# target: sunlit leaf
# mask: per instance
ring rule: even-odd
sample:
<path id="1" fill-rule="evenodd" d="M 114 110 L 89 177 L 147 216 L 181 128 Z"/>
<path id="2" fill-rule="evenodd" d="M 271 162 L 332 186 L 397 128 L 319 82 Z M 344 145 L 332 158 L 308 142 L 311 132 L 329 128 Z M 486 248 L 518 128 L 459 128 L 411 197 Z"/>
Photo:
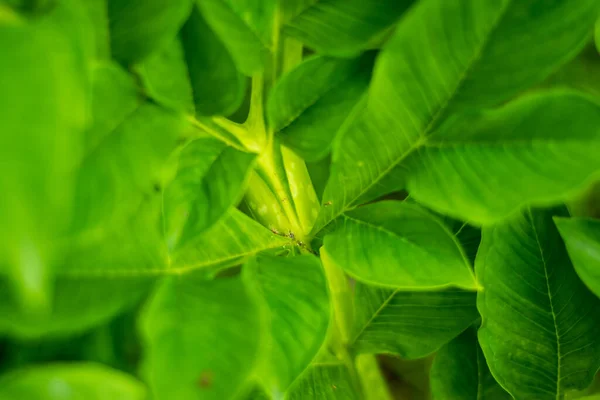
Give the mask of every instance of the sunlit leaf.
<path id="1" fill-rule="evenodd" d="M 248 290 L 239 277 L 207 281 L 188 276 L 184 279 L 171 277 L 160 288 L 148 306 L 142 321 L 142 333 L 147 346 L 144 371 L 155 399 L 190 398 L 214 399 L 218 400 L 233 398 L 247 389 L 248 381 L 258 362 L 262 327 L 260 311 L 255 295 Z"/>
<path id="2" fill-rule="evenodd" d="M 576 271 L 581 279 L 596 296 L 600 297 L 600 220 L 588 218 L 555 218 L 556 225 L 564 241 L 571 260 Z"/>
<path id="3" fill-rule="evenodd" d="M 242 152 L 230 147 L 215 139 L 209 138 L 199 138 L 187 144 L 180 153 L 177 160 L 178 166 L 175 178 L 164 191 L 163 198 L 163 206 L 165 233 L 168 247 L 172 249 L 179 245 L 185 245 L 185 238 L 194 237 L 213 224 L 226 213 L 229 208 L 236 205 L 241 199 L 255 158 L 254 154 Z"/>
<path id="4" fill-rule="evenodd" d="M 376 61 L 366 109 L 347 129 L 333 152 L 333 169 L 323 200 L 332 201 L 331 207 L 323 208 L 313 231 L 316 232 L 354 203 L 388 174 L 406 175 L 404 161 L 419 148 L 426 149 L 428 138 L 449 115 L 467 109 L 495 105 L 505 101 L 527 87 L 540 82 L 561 65 L 575 56 L 586 43 L 600 5 L 596 0 L 582 0 L 575 6 L 569 0 L 556 0 L 549 3 L 545 0 L 474 0 L 455 2 L 443 0 L 419 1 L 404 18 Z M 431 205 L 434 199 L 421 195 L 416 199 Z M 470 165 L 470 176 L 482 168 L 477 165 Z M 454 194 L 450 197 L 458 203 L 463 197 Z M 578 121 L 589 116 L 584 110 L 585 115 L 571 120 Z M 568 181 L 583 178 L 580 172 Z M 539 193 L 530 191 L 534 201 Z M 528 195 L 521 203 L 532 200 Z M 500 146 L 486 148 L 491 152 Z M 555 32 L 561 32 L 559 41 Z M 452 200 L 448 197 L 436 201 Z"/>
<path id="5" fill-rule="evenodd" d="M 325 236 L 322 252 L 326 253 L 327 261 L 337 264 L 353 277 L 363 282 L 406 290 L 422 290 L 452 286 L 473 290 L 477 285 L 470 266 L 458 241 L 442 222 L 418 205 L 395 201 L 384 201 L 358 208 L 344 214 L 336 224 L 336 228 Z"/>
<path id="6" fill-rule="evenodd" d="M 271 344 L 264 350 L 268 359 L 269 377 L 264 376 L 265 386 L 276 392 L 283 393 L 288 387 L 308 366 L 324 342 L 330 319 L 330 310 L 326 279 L 318 258 L 310 255 L 295 257 L 257 257 L 244 267 L 248 279 L 257 286 L 267 305 L 271 322 Z"/>
<path id="7" fill-rule="evenodd" d="M 470 400 L 511 400 L 512 396 L 505 392 L 490 373 L 486 360 L 478 343 L 476 329 L 470 328 L 454 339 L 439 350 L 436 355 L 431 370 L 431 385 L 433 400 L 459 399 Z"/>
<path id="8" fill-rule="evenodd" d="M 116 370 L 92 363 L 79 363 L 69 364 L 65 363 L 31 367 L 13 371 L 0 378 L 0 399 L 6 400 L 13 399 L 62 400 L 110 400 L 118 398 L 124 400 L 143 400 L 147 398 L 146 388 L 133 377 Z"/>
<path id="9" fill-rule="evenodd" d="M 600 364 L 600 300 L 593 295 L 580 280 L 572 266 L 563 243 L 553 222 L 552 215 L 565 215 L 563 210 L 549 211 L 529 210 L 505 222 L 483 229 L 482 243 L 476 261 L 476 274 L 484 289 L 478 293 L 477 305 L 482 318 L 482 324 L 478 333 L 479 341 L 491 372 L 500 384 L 515 398 L 561 399 L 567 391 L 586 388 L 591 382 Z"/>

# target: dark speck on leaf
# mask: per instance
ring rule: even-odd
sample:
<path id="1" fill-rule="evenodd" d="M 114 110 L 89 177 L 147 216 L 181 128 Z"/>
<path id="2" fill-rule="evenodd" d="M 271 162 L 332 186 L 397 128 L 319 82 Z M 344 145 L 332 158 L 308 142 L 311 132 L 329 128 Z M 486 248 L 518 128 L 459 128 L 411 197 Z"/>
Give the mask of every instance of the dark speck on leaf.
<path id="1" fill-rule="evenodd" d="M 198 386 L 203 389 L 206 389 L 211 387 L 213 382 L 213 373 L 210 371 L 203 371 L 200 375 L 200 376 L 198 380 Z"/>
<path id="2" fill-rule="evenodd" d="M 153 187 L 154 191 L 158 193 L 159 192 L 161 191 L 161 187 L 159 183 L 154 183 Z"/>

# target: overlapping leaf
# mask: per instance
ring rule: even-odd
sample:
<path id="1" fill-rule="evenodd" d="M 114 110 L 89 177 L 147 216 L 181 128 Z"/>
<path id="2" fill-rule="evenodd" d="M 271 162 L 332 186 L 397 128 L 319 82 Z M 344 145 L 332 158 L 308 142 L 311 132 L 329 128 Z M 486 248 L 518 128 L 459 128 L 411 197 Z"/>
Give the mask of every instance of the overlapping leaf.
<path id="1" fill-rule="evenodd" d="M 326 254 L 327 260 L 336 264 L 358 280 L 368 283 L 407 290 L 422 290 L 452 286 L 473 290 L 477 285 L 470 266 L 459 243 L 443 223 L 418 205 L 395 201 L 384 201 L 358 208 L 344 214 L 334 230 L 325 237 L 322 252 Z"/>
<path id="2" fill-rule="evenodd" d="M 285 144 L 293 149 L 306 160 L 316 160 L 326 156 L 338 130 L 368 87 L 374 55 L 368 53 L 362 57 L 348 60 L 317 56 L 308 59 L 284 76 L 275 87 L 270 95 L 267 109 L 270 125 L 282 135 Z"/>
<path id="3" fill-rule="evenodd" d="M 335 0 L 326 2 L 301 0 L 283 2 L 283 16 L 285 23 L 283 32 L 298 39 L 310 47 L 321 53 L 338 56 L 355 56 L 362 50 L 368 47 L 381 36 L 383 32 L 397 21 L 402 14 L 413 2 L 412 0 L 381 0 L 373 1 L 351 0 Z"/>
<path id="4" fill-rule="evenodd" d="M 477 305 L 482 318 L 482 325 L 478 333 L 480 343 L 491 372 L 500 384 L 515 398 L 562 399 L 567 391 L 586 388 L 591 382 L 600 364 L 600 301 L 584 285 L 576 274 L 552 219 L 553 214 L 564 215 L 564 210 L 542 211 L 530 210 L 495 226 L 484 228 L 482 241 L 476 263 L 477 276 L 484 288 L 478 295 Z"/>
<path id="5" fill-rule="evenodd" d="M 600 297 L 600 220 L 588 218 L 556 218 L 555 222 L 560 233 L 564 241 L 571 260 L 578 275 L 587 286 L 596 296 Z"/>
<path id="6" fill-rule="evenodd" d="M 242 101 L 246 91 L 246 80 L 238 71 L 231 55 L 225 46 L 213 31 L 195 6 L 190 18 L 183 27 L 180 35 L 185 53 L 185 59 L 192 88 L 195 107 L 198 114 L 207 115 L 229 115 L 237 109 Z"/>
<path id="7" fill-rule="evenodd" d="M 331 207 L 324 208 L 313 231 L 317 231 L 355 202 L 389 173 L 403 175 L 406 171 L 402 162 L 425 142 L 438 125 L 449 115 L 470 108 L 497 104 L 510 98 L 520 91 L 542 80 L 560 65 L 572 58 L 585 44 L 600 6 L 595 0 L 585 0 L 574 4 L 566 0 L 557 0 L 549 4 L 544 0 L 511 1 L 475 0 L 456 2 L 441 0 L 420 1 L 403 20 L 377 60 L 366 110 L 351 124 L 334 150 L 332 175 L 323 200 L 332 202 Z M 423 195 L 416 199 L 432 204 L 434 200 Z M 470 166 L 472 175 L 480 168 L 476 164 Z M 591 117 L 586 113 L 575 120 Z M 538 193 L 530 191 L 534 199 Z M 562 33 L 557 41 L 556 32 Z M 532 200 L 527 196 L 522 202 Z"/>
<path id="8" fill-rule="evenodd" d="M 11 275 L 15 284 L 13 293 L 20 298 L 26 307 L 40 310 L 49 306 L 48 288 L 51 280 L 53 259 L 56 254 L 54 239 L 64 233 L 70 214 L 74 184 L 73 167 L 80 155 L 83 131 L 87 124 L 90 81 L 86 57 L 85 28 L 79 37 L 70 37 L 68 27 L 80 17 L 85 23 L 85 16 L 74 2 L 64 2 L 49 13 L 31 21 L 23 19 L 6 6 L 2 6 L 0 22 L 0 85 L 2 92 L 0 111 L 0 188 L 5 195 L 0 198 L 0 219 L 2 226 L 0 252 L 0 271 L 3 276 Z"/>
<path id="9" fill-rule="evenodd" d="M 219 37 L 231 55 L 240 71 L 249 76 L 262 70 L 266 57 L 270 54 L 273 44 L 273 26 L 276 9 L 276 2 L 272 0 L 204 0 L 198 3 L 203 16 L 208 24 Z"/>
<path id="10" fill-rule="evenodd" d="M 108 20 L 110 24 L 110 30 L 111 50 L 113 58 L 128 64 L 142 60 L 153 52 L 165 46 L 173 40 L 189 15 L 193 4 L 193 0 L 107 0 L 108 6 Z"/>
<path id="11" fill-rule="evenodd" d="M 503 390 L 490 373 L 486 360 L 478 343 L 475 329 L 470 328 L 440 349 L 436 355 L 431 371 L 431 389 L 434 400 L 456 399 L 473 400 L 512 400 L 511 396 Z"/>
<path id="12" fill-rule="evenodd" d="M 321 265 L 317 258 L 311 255 L 287 258 L 279 257 L 258 257 L 245 266 L 245 271 L 250 282 L 256 284 L 267 305 L 271 321 L 271 342 L 264 352 L 267 358 L 268 374 L 262 376 L 266 386 L 276 393 L 283 393 L 289 386 L 308 366 L 323 344 L 329 326 L 330 310 L 326 279 Z"/>
<path id="13" fill-rule="evenodd" d="M 260 359 L 259 354 L 263 326 L 260 309 L 255 294 L 247 288 L 239 277 L 206 281 L 189 276 L 184 279 L 170 278 L 158 291 L 146 310 L 142 323 L 143 336 L 147 345 L 144 372 L 156 399 L 182 398 L 225 399 L 235 398 L 249 388 L 249 379 Z"/>
<path id="14" fill-rule="evenodd" d="M 133 377 L 116 370 L 92 363 L 77 363 L 73 364 L 53 364 L 31 367 L 13 371 L 0 378 L 0 400 L 21 399 L 53 400 L 60 399 L 85 400 L 111 400 L 117 398 L 125 400 L 143 400 L 147 398 L 147 392 L 145 387 Z"/>
<path id="15" fill-rule="evenodd" d="M 351 346 L 354 351 L 360 353 L 388 353 L 398 355 L 403 358 L 411 359 L 423 357 L 434 352 L 472 324 L 478 317 L 475 305 L 475 293 L 456 290 L 449 290 L 430 292 L 408 292 L 389 289 L 357 283 L 355 289 L 355 324 Z"/>

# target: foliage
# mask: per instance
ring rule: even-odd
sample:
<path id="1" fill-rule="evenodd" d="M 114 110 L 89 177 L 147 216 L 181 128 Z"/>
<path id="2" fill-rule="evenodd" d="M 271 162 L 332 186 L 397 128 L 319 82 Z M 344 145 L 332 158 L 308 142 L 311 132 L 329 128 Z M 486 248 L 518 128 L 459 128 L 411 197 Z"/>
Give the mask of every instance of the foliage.
<path id="1" fill-rule="evenodd" d="M 600 366 L 600 115 L 600 1 L 591 0 L 5 0 L 0 3 L 0 389 L 0 399 L 340 399 L 390 400 L 403 395 L 395 381 L 427 381 L 419 396 L 439 400 L 595 398 L 594 378 Z M 432 370 L 410 378 L 405 362 L 433 358 Z"/>

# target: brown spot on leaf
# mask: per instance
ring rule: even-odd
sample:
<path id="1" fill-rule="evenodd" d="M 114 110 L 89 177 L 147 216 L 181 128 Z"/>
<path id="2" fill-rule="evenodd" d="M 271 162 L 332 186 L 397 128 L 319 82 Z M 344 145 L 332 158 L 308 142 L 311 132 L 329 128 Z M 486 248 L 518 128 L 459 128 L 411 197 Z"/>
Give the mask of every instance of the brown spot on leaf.
<path id="1" fill-rule="evenodd" d="M 198 379 L 198 386 L 202 389 L 207 389 L 211 387 L 213 382 L 213 375 L 212 371 L 203 371 L 200 375 Z"/>

